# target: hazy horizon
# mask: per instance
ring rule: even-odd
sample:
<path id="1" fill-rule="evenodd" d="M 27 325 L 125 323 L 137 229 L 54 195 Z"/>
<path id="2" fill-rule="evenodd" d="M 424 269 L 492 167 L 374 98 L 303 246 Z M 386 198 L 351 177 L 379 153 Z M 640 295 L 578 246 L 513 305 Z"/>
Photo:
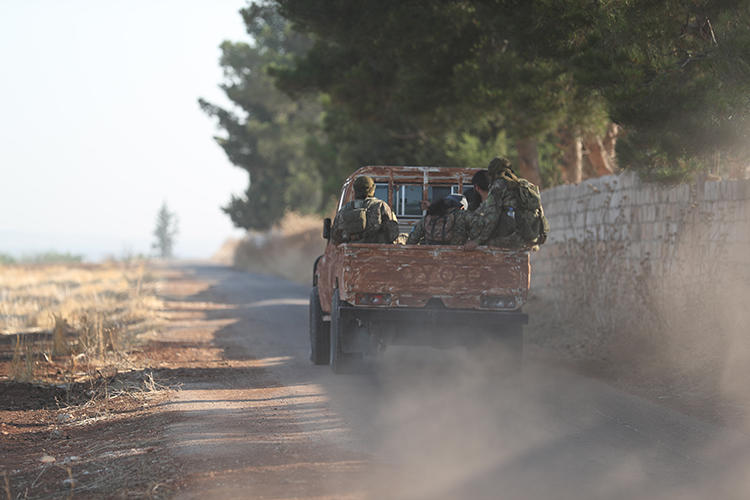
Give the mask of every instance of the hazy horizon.
<path id="1" fill-rule="evenodd" d="M 80 254 L 91 260 L 127 253 L 149 253 L 158 209 L 165 200 L 180 222 L 175 251 L 177 257 L 194 258 L 209 257 L 227 237 L 241 235 L 219 207 L 228 201 L 231 193 L 240 193 L 247 187 L 247 173 L 231 165 L 212 138 L 217 132 L 213 120 L 199 110 L 197 98 L 227 103 L 218 85 L 222 78 L 219 44 L 224 40 L 249 40 L 238 12 L 245 0 L 221 0 L 217 2 L 162 0 L 151 2 L 97 2 L 82 0 L 63 2 L 32 0 L 0 4 L 0 58 L 3 62 L 0 92 L 5 101 L 0 123 L 0 252 L 17 256 L 52 250 Z"/>

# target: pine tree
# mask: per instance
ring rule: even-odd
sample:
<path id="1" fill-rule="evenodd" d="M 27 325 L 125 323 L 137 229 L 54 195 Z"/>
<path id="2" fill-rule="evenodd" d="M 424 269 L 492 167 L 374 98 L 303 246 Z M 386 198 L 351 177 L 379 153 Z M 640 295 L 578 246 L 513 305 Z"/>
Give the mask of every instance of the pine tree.
<path id="1" fill-rule="evenodd" d="M 270 68 L 281 68 L 306 52 L 310 43 L 306 37 L 292 31 L 289 22 L 280 16 L 273 6 L 252 4 L 240 11 L 250 36 L 250 43 L 225 41 L 221 46 L 222 54 L 220 62 L 226 78 L 221 87 L 234 106 L 226 109 L 201 99 L 199 103 L 203 111 L 216 119 L 223 134 L 214 138 L 233 164 L 248 172 L 249 182 L 243 194 L 232 196 L 228 204 L 221 208 L 229 215 L 235 226 L 245 229 L 267 229 L 280 220 L 288 210 L 307 212 L 318 210 L 321 204 L 320 188 L 321 180 L 313 163 L 305 153 L 306 143 L 314 138 L 314 131 L 321 112 L 315 97 L 292 99 L 276 88 L 273 79 L 268 75 Z"/>
<path id="2" fill-rule="evenodd" d="M 618 164 L 657 179 L 681 179 L 696 170 L 712 168 L 719 157 L 743 167 L 750 159 L 750 0 L 614 0 L 605 2 L 585 0 L 448 0 L 443 2 L 384 0 L 361 0 L 355 4 L 344 0 L 276 0 L 282 14 L 315 42 L 310 51 L 290 68 L 276 73 L 278 84 L 289 92 L 317 90 L 326 94 L 340 119 L 329 130 L 356 130 L 366 125 L 384 139 L 381 155 L 401 147 L 415 164 L 421 158 L 439 158 L 447 136 L 460 137 L 465 132 L 494 141 L 500 129 L 515 147 L 521 174 L 536 181 L 541 169 L 538 160 L 550 135 L 566 132 L 571 158 L 584 146 L 596 172 L 612 171 L 605 142 L 614 140 L 615 123 L 624 130 L 617 140 Z M 363 142 L 358 134 L 342 135 L 343 143 L 358 149 Z M 581 172 L 569 172 L 566 177 L 579 177 Z"/>
<path id="3" fill-rule="evenodd" d="M 155 240 L 151 248 L 156 251 L 157 255 L 162 258 L 169 258 L 173 257 L 173 253 L 175 238 L 178 232 L 177 223 L 177 215 L 169 210 L 166 202 L 163 202 L 161 207 L 157 215 L 156 226 L 153 232 Z"/>

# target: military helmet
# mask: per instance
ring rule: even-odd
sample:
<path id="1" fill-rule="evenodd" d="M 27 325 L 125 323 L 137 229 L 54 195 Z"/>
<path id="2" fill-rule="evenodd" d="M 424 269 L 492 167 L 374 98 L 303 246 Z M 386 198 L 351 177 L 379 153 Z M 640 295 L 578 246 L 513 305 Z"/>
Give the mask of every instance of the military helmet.
<path id="1" fill-rule="evenodd" d="M 356 178 L 353 185 L 355 197 L 359 198 L 363 198 L 371 196 L 374 194 L 375 184 L 372 178 L 365 175 L 363 175 Z"/>
<path id="2" fill-rule="evenodd" d="M 494 157 L 490 162 L 488 166 L 488 172 L 491 182 L 498 178 L 504 170 L 509 170 L 513 172 L 511 161 L 504 157 Z"/>
<path id="3" fill-rule="evenodd" d="M 446 197 L 454 207 L 461 207 L 461 209 L 466 210 L 468 207 L 468 203 L 466 197 L 462 194 L 451 194 Z"/>

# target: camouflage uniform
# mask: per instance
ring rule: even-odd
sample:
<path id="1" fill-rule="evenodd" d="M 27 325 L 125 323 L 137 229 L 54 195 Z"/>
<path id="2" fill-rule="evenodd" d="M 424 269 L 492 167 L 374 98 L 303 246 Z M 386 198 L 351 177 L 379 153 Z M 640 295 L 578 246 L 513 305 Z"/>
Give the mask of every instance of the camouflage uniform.
<path id="1" fill-rule="evenodd" d="M 469 237 L 469 230 L 473 213 L 466 210 L 462 210 L 458 209 L 456 213 L 456 218 L 454 226 L 454 231 L 451 240 L 451 244 L 456 245 L 461 245 L 465 244 Z"/>
<path id="2" fill-rule="evenodd" d="M 518 248 L 527 245 L 515 231 L 515 220 L 514 215 L 518 208 L 516 198 L 508 187 L 507 183 L 501 176 L 503 170 L 510 167 L 509 163 L 491 164 L 488 169 L 492 180 L 488 196 L 485 200 L 473 214 L 469 223 L 468 239 L 472 241 L 476 240 L 479 245 L 486 245 L 510 248 Z"/>
<path id="3" fill-rule="evenodd" d="M 449 242 L 444 244 L 455 245 L 461 245 L 465 243 L 468 237 L 469 221 L 468 213 L 456 207 L 445 215 L 454 217 L 452 229 L 449 235 Z M 413 228 L 406 243 L 409 244 L 430 244 L 425 241 L 426 237 L 425 222 L 429 216 L 428 215 L 417 223 Z"/>
<path id="4" fill-rule="evenodd" d="M 370 177 L 362 176 L 356 179 L 354 185 L 356 199 L 343 206 L 336 216 L 333 222 L 331 236 L 332 242 L 336 244 L 347 242 L 368 243 L 393 243 L 399 235 L 398 226 L 398 220 L 386 202 L 372 196 L 374 192 L 374 182 Z M 361 202 L 366 214 L 365 228 L 362 233 L 351 235 L 345 231 L 342 213 L 353 208 L 357 202 Z"/>

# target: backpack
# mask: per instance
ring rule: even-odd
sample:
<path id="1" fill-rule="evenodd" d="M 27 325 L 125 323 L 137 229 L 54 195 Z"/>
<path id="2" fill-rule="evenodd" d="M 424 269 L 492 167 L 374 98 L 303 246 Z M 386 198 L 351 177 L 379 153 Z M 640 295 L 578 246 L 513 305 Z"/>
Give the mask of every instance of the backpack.
<path id="1" fill-rule="evenodd" d="M 368 242 L 382 242 L 389 243 L 394 241 L 398 237 L 399 233 L 398 222 L 390 220 L 383 221 L 381 215 L 380 209 L 377 203 L 373 203 L 372 197 L 365 199 L 356 199 L 346 204 L 341 211 L 341 218 L 342 228 L 344 235 L 344 240 L 353 242 L 364 240 L 371 240 Z M 367 233 L 368 212 L 372 209 L 373 215 L 377 219 L 371 227 L 375 229 Z"/>
<path id="2" fill-rule="evenodd" d="M 345 206 L 342 211 L 342 228 L 345 233 L 351 240 L 360 239 L 364 234 L 367 223 L 367 207 L 370 203 L 366 203 L 367 200 L 356 199 Z"/>
<path id="3" fill-rule="evenodd" d="M 443 215 L 426 215 L 424 221 L 425 243 L 429 245 L 442 245 L 451 244 L 453 234 L 456 220 L 456 213 L 453 211 Z"/>
<path id="4" fill-rule="evenodd" d="M 545 242 L 550 229 L 549 223 L 543 212 L 539 187 L 527 180 L 517 177 L 511 170 L 504 170 L 500 177 L 505 181 L 516 202 L 516 206 L 512 215 L 515 220 L 515 229 L 520 238 L 529 245 L 540 245 Z"/>

